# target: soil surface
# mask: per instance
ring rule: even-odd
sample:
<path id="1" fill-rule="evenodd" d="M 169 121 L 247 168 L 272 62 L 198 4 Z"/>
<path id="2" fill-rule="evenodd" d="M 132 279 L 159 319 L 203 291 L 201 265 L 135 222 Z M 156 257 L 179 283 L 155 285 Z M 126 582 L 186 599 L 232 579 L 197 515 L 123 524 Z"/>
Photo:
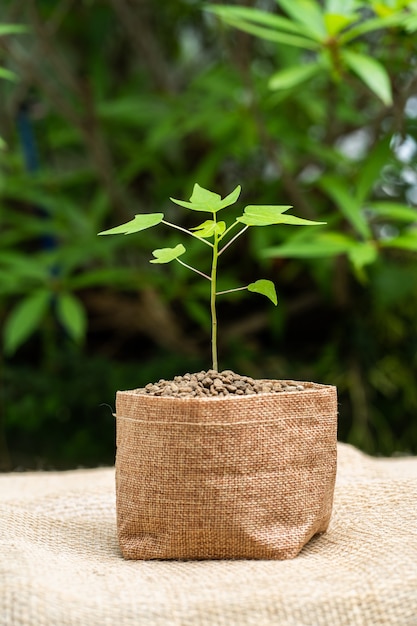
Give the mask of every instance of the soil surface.
<path id="1" fill-rule="evenodd" d="M 144 394 L 156 396 L 183 397 L 196 397 L 242 395 L 250 395 L 275 392 L 291 392 L 304 390 L 304 386 L 290 381 L 258 380 L 237 374 L 229 369 L 220 372 L 209 370 L 175 377 L 171 380 L 160 379 L 157 383 L 149 383 L 146 387 L 134 390 L 138 394 Z"/>

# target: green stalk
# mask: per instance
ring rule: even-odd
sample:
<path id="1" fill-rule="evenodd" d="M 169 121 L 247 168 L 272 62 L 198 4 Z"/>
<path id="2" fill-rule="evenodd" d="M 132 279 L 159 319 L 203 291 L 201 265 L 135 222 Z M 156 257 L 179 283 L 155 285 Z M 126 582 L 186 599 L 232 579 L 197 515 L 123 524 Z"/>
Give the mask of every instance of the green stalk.
<path id="1" fill-rule="evenodd" d="M 219 241 L 217 231 L 214 235 L 211 274 L 210 304 L 211 313 L 212 331 L 212 366 L 213 370 L 218 371 L 217 341 L 217 325 L 216 302 L 216 288 L 217 272 L 218 250 Z M 213 220 L 216 221 L 216 216 L 214 212 L 213 216 Z"/>

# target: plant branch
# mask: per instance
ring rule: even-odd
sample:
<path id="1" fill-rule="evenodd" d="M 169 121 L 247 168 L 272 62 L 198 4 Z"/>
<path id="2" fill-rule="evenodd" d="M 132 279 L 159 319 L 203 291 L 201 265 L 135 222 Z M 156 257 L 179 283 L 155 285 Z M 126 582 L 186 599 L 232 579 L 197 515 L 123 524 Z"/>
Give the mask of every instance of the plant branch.
<path id="1" fill-rule="evenodd" d="M 202 238 L 188 230 L 182 227 L 169 222 L 163 219 L 161 223 L 162 223 L 173 228 L 181 231 L 201 241 L 207 245 L 213 248 L 213 244 L 205 239 Z"/>
<path id="2" fill-rule="evenodd" d="M 234 292 L 240 291 L 247 290 L 248 286 L 244 286 L 244 287 L 235 288 L 222 291 L 218 292 L 216 292 L 216 295 L 221 295 Z"/>
<path id="3" fill-rule="evenodd" d="M 182 265 L 192 271 L 200 275 L 210 281 L 212 281 L 211 280 L 210 276 L 209 276 L 197 269 L 187 264 L 183 261 L 178 258 L 175 259 L 175 260 Z"/>
<path id="4" fill-rule="evenodd" d="M 219 252 L 219 256 L 241 235 L 250 227 L 247 224 L 243 229 L 236 234 Z"/>

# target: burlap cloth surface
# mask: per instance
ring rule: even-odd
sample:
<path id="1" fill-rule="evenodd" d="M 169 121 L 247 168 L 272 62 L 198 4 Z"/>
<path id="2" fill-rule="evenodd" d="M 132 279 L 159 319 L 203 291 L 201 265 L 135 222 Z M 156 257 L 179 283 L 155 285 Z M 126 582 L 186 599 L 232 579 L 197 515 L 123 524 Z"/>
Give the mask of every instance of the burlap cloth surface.
<path id="1" fill-rule="evenodd" d="M 114 469 L 82 470 L 58 473 L 32 473 L 0 475 L 0 626 L 340 626 L 417 626 L 417 459 L 372 459 L 349 446 L 339 445 L 338 471 L 333 514 L 328 532 L 313 539 L 293 561 L 126 561 L 122 559 L 116 537 L 114 479 Z"/>

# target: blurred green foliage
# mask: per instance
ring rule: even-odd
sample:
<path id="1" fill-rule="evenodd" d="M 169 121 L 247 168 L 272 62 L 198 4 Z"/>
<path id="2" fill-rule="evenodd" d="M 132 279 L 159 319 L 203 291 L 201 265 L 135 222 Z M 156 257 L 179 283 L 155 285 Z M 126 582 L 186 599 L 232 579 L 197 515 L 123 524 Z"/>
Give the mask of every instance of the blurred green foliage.
<path id="1" fill-rule="evenodd" d="M 96 233 L 142 213 L 161 212 L 184 227 L 195 226 L 167 198 L 189 197 L 194 180 L 225 195 L 243 181 L 245 204 L 290 204 L 305 218 L 328 222 L 324 229 L 256 229 L 241 238 L 222 268 L 219 290 L 250 282 L 261 273 L 277 285 L 279 305 L 275 311 L 236 292 L 219 302 L 221 365 L 259 377 L 309 379 L 338 385 L 340 404 L 340 437 L 372 453 L 417 452 L 417 264 L 417 108 L 416 1 L 328 2 L 268 0 L 230 3 L 215 13 L 193 0 L 166 0 L 161 8 L 150 1 L 100 0 L 19 2 L 4 0 L 0 8 L 0 79 L 0 97 L 0 213 L 0 319 L 3 330 L 0 369 L 0 467 L 68 467 L 112 462 L 114 445 L 111 409 L 116 389 L 139 386 L 154 379 L 208 366 L 209 324 L 206 288 L 177 263 L 160 272 L 148 263 L 150 249 L 175 245 L 175 235 L 160 228 L 142 238 L 98 238 Z M 191 261 L 199 254 L 198 243 L 187 248 Z"/>

